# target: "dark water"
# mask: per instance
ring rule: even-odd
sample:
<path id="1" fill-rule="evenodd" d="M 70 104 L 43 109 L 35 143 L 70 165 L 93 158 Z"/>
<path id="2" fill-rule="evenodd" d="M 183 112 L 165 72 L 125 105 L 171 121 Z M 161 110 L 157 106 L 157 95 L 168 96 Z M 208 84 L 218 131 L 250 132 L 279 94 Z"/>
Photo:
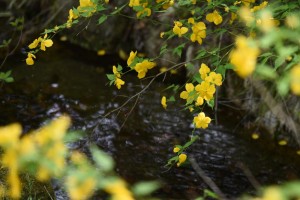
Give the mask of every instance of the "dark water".
<path id="1" fill-rule="evenodd" d="M 192 115 L 188 112 L 182 110 L 182 102 L 176 102 L 165 111 L 160 104 L 161 96 L 169 93 L 162 90 L 167 86 L 162 83 L 154 82 L 148 90 L 140 96 L 138 100 L 134 99 L 120 110 L 105 117 L 105 114 L 122 105 L 128 98 L 141 90 L 147 83 L 138 81 L 134 73 L 125 79 L 126 84 L 121 90 L 117 90 L 115 86 L 108 87 L 105 73 L 110 73 L 112 63 L 121 62 L 113 56 L 105 59 L 91 55 L 96 54 L 69 46 L 57 46 L 38 56 L 41 57 L 33 67 L 29 67 L 18 61 L 8 64 L 13 67 L 14 83 L 6 85 L 1 89 L 0 102 L 0 124 L 4 125 L 16 121 L 22 123 L 25 132 L 40 126 L 47 120 L 66 113 L 72 117 L 73 123 L 72 129 L 86 131 L 89 135 L 72 146 L 85 152 L 91 143 L 95 143 L 101 148 L 108 152 L 115 158 L 117 165 L 116 171 L 130 183 L 134 183 L 141 180 L 158 180 L 163 183 L 163 187 L 153 195 L 162 199 L 193 199 L 201 195 L 203 190 L 208 187 L 191 166 L 187 165 L 179 168 L 175 167 L 168 170 L 164 166 L 169 158 L 173 156 L 172 149 L 175 144 L 182 144 L 187 141 L 193 129 L 191 125 Z M 247 130 L 237 129 L 239 121 L 244 115 L 220 105 L 218 114 L 219 124 L 212 125 L 209 129 L 195 131 L 201 137 L 188 151 L 188 156 L 193 156 L 199 165 L 205 172 L 220 188 L 227 197 L 234 198 L 243 194 L 252 194 L 255 190 L 246 174 L 247 169 L 260 184 L 275 184 L 299 178 L 300 174 L 299 168 L 300 160 L 293 149 L 276 146 L 268 137 L 255 141 L 251 140 Z"/>

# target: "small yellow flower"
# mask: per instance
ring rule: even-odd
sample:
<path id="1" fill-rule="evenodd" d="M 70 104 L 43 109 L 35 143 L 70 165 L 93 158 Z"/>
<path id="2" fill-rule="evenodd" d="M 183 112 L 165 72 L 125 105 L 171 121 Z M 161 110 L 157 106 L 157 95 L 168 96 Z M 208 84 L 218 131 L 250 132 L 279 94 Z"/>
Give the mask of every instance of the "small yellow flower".
<path id="1" fill-rule="evenodd" d="M 106 51 L 103 49 L 97 51 L 97 55 L 102 56 L 106 54 Z"/>
<path id="2" fill-rule="evenodd" d="M 199 70 L 200 75 L 202 80 L 206 80 L 204 79 L 208 76 L 207 75 L 210 71 L 210 69 L 206 64 L 202 63 Z"/>
<path id="3" fill-rule="evenodd" d="M 186 27 L 182 27 L 182 23 L 178 21 L 175 21 L 174 24 L 175 24 L 173 28 L 173 33 L 177 35 L 179 36 L 177 37 L 183 37 L 181 36 L 188 32 L 188 28 Z"/>
<path id="4" fill-rule="evenodd" d="M 121 78 L 116 78 L 114 83 L 119 90 L 123 84 L 124 86 L 125 83 L 126 82 L 120 79 Z"/>
<path id="5" fill-rule="evenodd" d="M 205 79 L 205 81 L 209 82 L 218 86 L 222 85 L 222 75 L 214 72 L 211 72 Z"/>
<path id="6" fill-rule="evenodd" d="M 136 71 L 137 73 L 138 71 L 138 78 L 140 79 L 144 78 L 148 70 L 151 69 L 156 66 L 156 63 L 146 60 L 144 60 L 140 63 L 137 63 L 134 68 Z"/>
<path id="7" fill-rule="evenodd" d="M 40 49 L 44 51 L 46 50 L 46 47 L 51 47 L 53 45 L 53 41 L 51 39 L 47 39 L 47 34 L 45 34 L 43 40 L 41 37 L 40 40 L 41 45 Z"/>
<path id="8" fill-rule="evenodd" d="M 105 3 L 108 4 L 109 2 L 109 0 L 105 0 Z"/>
<path id="9" fill-rule="evenodd" d="M 178 159 L 177 167 L 178 167 L 183 164 L 186 160 L 187 159 L 187 155 L 183 153 L 178 156 L 179 160 Z"/>
<path id="10" fill-rule="evenodd" d="M 129 7 L 140 6 L 140 0 L 130 0 L 129 5 Z"/>
<path id="11" fill-rule="evenodd" d="M 268 3 L 269 2 L 266 1 L 262 2 L 259 6 L 255 6 L 249 10 L 252 12 L 255 12 L 262 9 L 266 7 Z"/>
<path id="12" fill-rule="evenodd" d="M 36 59 L 36 56 L 34 54 L 30 53 L 28 53 L 26 60 L 26 64 L 29 65 L 33 65 L 34 63 L 34 59 Z"/>
<path id="13" fill-rule="evenodd" d="M 180 94 L 180 98 L 188 100 L 187 101 L 187 102 L 192 100 L 194 97 L 190 96 L 190 93 L 194 91 L 194 85 L 191 83 L 187 83 L 185 86 L 186 91 L 182 91 Z"/>
<path id="14" fill-rule="evenodd" d="M 135 58 L 137 53 L 137 51 L 135 52 L 131 51 L 128 59 L 127 60 L 127 64 L 129 67 Z"/>
<path id="15" fill-rule="evenodd" d="M 259 138 L 259 134 L 255 133 L 254 132 L 251 136 L 253 137 L 251 138 L 255 140 Z"/>
<path id="16" fill-rule="evenodd" d="M 173 152 L 176 153 L 180 151 L 180 148 L 178 147 L 174 147 Z"/>
<path id="17" fill-rule="evenodd" d="M 106 185 L 104 189 L 105 191 L 111 195 L 111 199 L 114 200 L 134 200 L 132 193 L 127 189 L 126 183 L 122 180 L 117 180 L 113 182 Z"/>
<path id="18" fill-rule="evenodd" d="M 210 22 L 212 22 L 216 25 L 217 25 L 221 24 L 223 20 L 222 16 L 217 12 L 219 11 L 214 10 L 213 13 L 210 13 L 206 15 L 206 20 Z"/>
<path id="19" fill-rule="evenodd" d="M 207 101 L 208 101 L 212 99 L 214 94 L 216 90 L 215 86 L 214 85 L 209 83 L 210 82 L 203 81 L 195 87 L 195 89 L 201 97 Z"/>
<path id="20" fill-rule="evenodd" d="M 296 95 L 300 95 L 300 64 L 298 64 L 294 66 L 290 71 L 290 75 L 291 79 L 290 86 L 292 93 Z"/>
<path id="21" fill-rule="evenodd" d="M 203 105 L 204 101 L 204 99 L 200 96 L 198 96 L 195 104 L 197 106 L 199 106 Z"/>
<path id="22" fill-rule="evenodd" d="M 165 110 L 167 107 L 166 101 L 167 103 L 167 101 L 165 96 L 163 96 L 161 100 L 161 104 Z"/>
<path id="23" fill-rule="evenodd" d="M 33 49 L 37 47 L 40 41 L 38 40 L 40 39 L 35 39 L 28 47 L 30 48 L 28 49 Z"/>
<path id="24" fill-rule="evenodd" d="M 144 9 L 139 11 L 138 11 L 136 15 L 137 15 L 137 18 L 139 18 L 143 15 L 144 16 L 150 16 L 152 12 L 150 8 L 147 8 L 148 3 L 144 3 L 143 5 Z"/>
<path id="25" fill-rule="evenodd" d="M 287 145 L 287 141 L 283 139 L 279 141 L 278 144 L 282 146 Z"/>
<path id="26" fill-rule="evenodd" d="M 197 41 L 200 44 L 202 44 L 202 38 L 203 40 L 206 36 L 206 26 L 203 22 L 199 22 L 195 24 L 193 24 L 192 28 L 192 32 L 193 32 L 190 37 L 191 41 L 193 42 Z"/>
<path id="27" fill-rule="evenodd" d="M 201 128 L 206 129 L 211 121 L 211 118 L 207 117 L 206 117 L 204 112 L 201 112 L 197 115 L 199 116 L 194 117 L 194 120 L 193 121 L 196 127 L 197 128 Z"/>
<path id="28" fill-rule="evenodd" d="M 195 22 L 194 18 L 190 17 L 192 18 L 188 18 L 188 23 L 190 24 L 194 24 Z"/>
<path id="29" fill-rule="evenodd" d="M 160 34 L 160 38 L 163 38 L 165 34 L 165 32 L 161 32 Z"/>

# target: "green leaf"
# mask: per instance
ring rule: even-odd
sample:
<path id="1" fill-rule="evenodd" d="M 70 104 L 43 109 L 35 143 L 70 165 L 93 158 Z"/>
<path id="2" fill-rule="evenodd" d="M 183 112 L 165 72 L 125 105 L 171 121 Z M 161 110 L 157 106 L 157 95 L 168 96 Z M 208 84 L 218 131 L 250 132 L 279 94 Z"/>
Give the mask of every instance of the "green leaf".
<path id="1" fill-rule="evenodd" d="M 14 82 L 14 78 L 13 77 L 9 77 L 5 79 L 5 82 L 9 83 Z"/>
<path id="2" fill-rule="evenodd" d="M 203 57 L 204 57 L 207 52 L 203 49 L 204 50 L 199 50 L 197 53 L 197 55 L 195 59 L 199 59 Z"/>
<path id="3" fill-rule="evenodd" d="M 118 64 L 117 69 L 118 73 L 120 70 L 121 72 L 123 68 L 122 67 L 120 64 Z"/>
<path id="4" fill-rule="evenodd" d="M 277 75 L 274 69 L 266 65 L 260 65 L 256 67 L 256 73 L 260 76 L 267 79 L 274 79 L 278 76 Z"/>
<path id="5" fill-rule="evenodd" d="M 64 138 L 64 142 L 68 143 L 77 141 L 82 138 L 86 136 L 86 133 L 81 131 L 70 131 L 72 132 L 68 132 Z"/>
<path id="6" fill-rule="evenodd" d="M 149 195 L 155 191 L 156 190 L 160 188 L 160 186 L 159 182 L 155 181 L 150 181 L 146 182 L 142 182 L 135 184 L 132 188 L 132 192 L 137 196 L 145 196 Z"/>
<path id="7" fill-rule="evenodd" d="M 211 107 L 213 110 L 215 102 L 214 99 L 210 99 L 212 100 L 206 101 L 209 107 Z"/>
<path id="8" fill-rule="evenodd" d="M 213 192 L 207 189 L 204 189 L 204 197 L 210 197 L 211 198 L 218 199 L 218 196 Z"/>
<path id="9" fill-rule="evenodd" d="M 119 8 L 117 8 L 113 13 L 112 11 L 111 15 L 114 15 L 120 12 L 123 8 L 127 6 L 127 3 L 125 4 Z"/>
<path id="10" fill-rule="evenodd" d="M 277 90 L 280 95 L 283 96 L 287 95 L 288 91 L 289 91 L 290 83 L 290 78 L 288 74 L 285 75 L 276 82 L 277 84 Z"/>
<path id="11" fill-rule="evenodd" d="M 96 163 L 96 165 L 102 169 L 102 170 L 107 172 L 112 170 L 114 166 L 114 162 L 112 158 L 112 157 L 100 150 L 95 146 L 91 146 L 93 147 L 90 147 L 90 152 L 91 150 L 92 156 L 93 158 Z"/>
<path id="12" fill-rule="evenodd" d="M 98 25 L 102 24 L 107 18 L 107 15 L 102 15 L 98 20 Z"/>
<path id="13" fill-rule="evenodd" d="M 114 81 L 115 79 L 115 75 L 113 74 L 106 74 L 107 78 L 111 81 Z"/>
<path id="14" fill-rule="evenodd" d="M 167 53 L 167 44 L 163 44 L 165 45 L 161 45 L 163 46 L 161 47 L 159 55 L 161 55 L 165 53 L 166 51 Z"/>
<path id="15" fill-rule="evenodd" d="M 187 148 L 195 142 L 199 137 L 197 136 L 193 136 L 190 141 L 186 143 L 183 147 L 183 149 L 186 149 Z"/>
<path id="16" fill-rule="evenodd" d="M 275 65 L 274 66 L 276 71 L 285 61 L 285 58 L 283 57 L 278 57 L 275 61 Z"/>
<path id="17" fill-rule="evenodd" d="M 175 102 L 175 98 L 176 97 L 173 96 L 169 97 L 168 102 Z"/>
<path id="18" fill-rule="evenodd" d="M 180 57 L 181 57 L 182 51 L 185 45 L 185 43 L 182 44 L 178 46 L 172 51 L 173 53 L 174 54 Z"/>

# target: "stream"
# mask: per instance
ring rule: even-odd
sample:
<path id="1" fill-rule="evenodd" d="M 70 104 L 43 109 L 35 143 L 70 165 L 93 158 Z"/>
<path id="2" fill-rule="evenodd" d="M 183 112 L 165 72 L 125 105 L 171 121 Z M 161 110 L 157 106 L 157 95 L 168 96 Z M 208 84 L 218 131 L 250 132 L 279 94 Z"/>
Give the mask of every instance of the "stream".
<path id="1" fill-rule="evenodd" d="M 111 73 L 112 65 L 122 61 L 112 56 L 97 57 L 95 52 L 88 51 L 63 43 L 56 42 L 54 47 L 38 54 L 38 59 L 34 66 L 26 66 L 23 57 L 11 59 L 7 64 L 13 71 L 14 83 L 6 84 L 1 88 L 0 103 L 0 126 L 17 121 L 22 124 L 25 132 L 38 128 L 48 120 L 66 113 L 72 117 L 72 129 L 86 132 L 87 136 L 74 144 L 70 147 L 85 152 L 91 144 L 95 144 L 100 148 L 112 155 L 116 162 L 116 172 L 130 183 L 134 183 L 144 180 L 159 180 L 163 186 L 152 196 L 162 199 L 194 199 L 202 195 L 204 189 L 209 189 L 208 185 L 200 178 L 190 164 L 169 169 L 165 167 L 168 159 L 175 155 L 172 151 L 175 144 L 183 144 L 189 140 L 189 136 L 193 130 L 192 123 L 193 116 L 187 111 L 183 110 L 182 102 L 178 97 L 176 102 L 168 104 L 167 111 L 162 108 L 160 101 L 162 95 L 169 95 L 164 90 L 169 84 L 154 81 L 147 91 L 140 96 L 137 101 L 133 100 L 119 111 L 114 112 L 107 116 L 105 114 L 117 108 L 131 96 L 140 91 L 147 81 L 139 81 L 134 73 L 126 75 L 126 84 L 119 91 L 114 85 L 109 86 L 105 73 Z M 220 188 L 227 197 L 234 198 L 246 194 L 255 194 L 255 189 L 250 179 L 253 178 L 262 185 L 271 184 L 279 184 L 289 180 L 294 180 L 300 178 L 300 156 L 297 156 L 294 149 L 278 146 L 270 139 L 251 140 L 250 131 L 242 129 L 239 123 L 243 115 L 242 111 L 234 111 L 227 107 L 220 105 L 217 112 L 218 123 L 213 122 L 208 129 L 194 131 L 200 137 L 187 152 L 188 156 L 193 156 L 198 164 L 204 171 Z M 59 188 L 55 188 L 56 199 L 66 199 Z M 210 117 L 214 118 L 213 114 L 208 112 Z"/>

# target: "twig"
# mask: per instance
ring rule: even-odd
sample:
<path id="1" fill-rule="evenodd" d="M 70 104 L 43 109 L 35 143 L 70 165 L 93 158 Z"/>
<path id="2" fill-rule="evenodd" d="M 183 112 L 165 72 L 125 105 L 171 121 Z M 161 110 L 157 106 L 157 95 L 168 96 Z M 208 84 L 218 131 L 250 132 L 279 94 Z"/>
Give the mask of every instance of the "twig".
<path id="1" fill-rule="evenodd" d="M 258 182 L 251 172 L 248 167 L 247 167 L 242 163 L 238 163 L 237 166 L 238 167 L 241 169 L 252 185 L 256 190 L 259 190 L 261 188 L 261 184 Z"/>
<path id="2" fill-rule="evenodd" d="M 219 198 L 223 200 L 227 200 L 227 199 L 224 194 L 220 189 L 213 181 L 210 177 L 209 178 L 196 162 L 193 156 L 190 156 L 189 160 L 192 166 L 196 172 L 202 179 L 213 191 L 213 192 L 217 194 Z"/>

